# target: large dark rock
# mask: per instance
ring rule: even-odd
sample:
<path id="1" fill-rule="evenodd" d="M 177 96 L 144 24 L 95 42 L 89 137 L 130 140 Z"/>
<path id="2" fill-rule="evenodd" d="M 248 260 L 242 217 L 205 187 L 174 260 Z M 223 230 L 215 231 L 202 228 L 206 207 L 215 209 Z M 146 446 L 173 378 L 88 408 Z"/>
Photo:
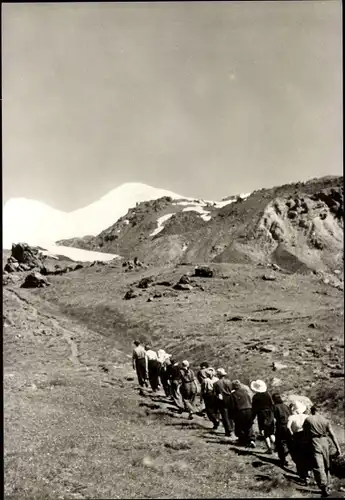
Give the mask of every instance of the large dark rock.
<path id="1" fill-rule="evenodd" d="M 25 243 L 12 244 L 12 254 L 11 252 L 12 257 L 16 259 L 20 264 L 25 264 L 29 265 L 31 269 L 35 267 L 41 267 L 44 259 L 42 255 L 40 257 L 38 250 L 32 247 Z"/>
<path id="2" fill-rule="evenodd" d="M 195 269 L 195 276 L 204 277 L 213 277 L 213 273 L 214 274 L 212 269 L 206 266 L 197 266 Z"/>
<path id="3" fill-rule="evenodd" d="M 9 273 L 18 272 L 19 270 L 19 263 L 17 262 L 7 262 L 7 263 L 4 268 L 4 272 L 5 271 Z"/>
<path id="4" fill-rule="evenodd" d="M 137 286 L 138 286 L 138 288 L 146 289 L 150 286 L 151 286 L 154 280 L 150 277 L 145 277 L 147 278 L 142 278 L 139 282 Z"/>
<path id="5" fill-rule="evenodd" d="M 184 284 L 178 283 L 172 287 L 176 290 L 182 290 L 189 291 L 193 289 L 193 286 L 189 284 Z"/>
<path id="6" fill-rule="evenodd" d="M 190 284 L 191 284 L 191 281 L 188 275 L 182 275 L 179 280 L 178 283 L 181 284 L 185 284 L 183 285 Z"/>
<path id="7" fill-rule="evenodd" d="M 124 297 L 122 298 L 125 300 L 129 300 L 133 298 L 135 298 L 139 295 L 135 293 L 133 289 L 129 289 L 126 293 Z"/>
<path id="8" fill-rule="evenodd" d="M 26 276 L 24 283 L 20 286 L 23 288 L 39 288 L 49 286 L 50 284 L 47 279 L 38 272 L 32 272 Z"/>

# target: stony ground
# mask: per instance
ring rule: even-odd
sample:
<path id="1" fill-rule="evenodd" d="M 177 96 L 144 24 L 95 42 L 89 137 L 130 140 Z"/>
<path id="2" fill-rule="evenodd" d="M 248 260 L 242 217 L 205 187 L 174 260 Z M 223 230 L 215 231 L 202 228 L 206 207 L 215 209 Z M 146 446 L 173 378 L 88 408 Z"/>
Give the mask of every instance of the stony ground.
<path id="1" fill-rule="evenodd" d="M 304 394 L 323 403 L 325 413 L 331 417 L 342 442 L 343 435 L 338 424 L 343 424 L 343 378 L 331 378 L 331 371 L 343 371 L 343 301 L 341 292 L 320 282 L 316 276 L 276 274 L 274 281 L 264 281 L 261 276 L 269 270 L 258 267 L 218 265 L 215 279 L 196 279 L 192 291 L 177 291 L 167 286 L 155 285 L 147 290 L 140 290 L 134 286 L 143 276 L 154 275 L 156 281 L 177 281 L 182 274 L 192 271 L 192 267 L 152 268 L 127 273 L 119 266 L 98 266 L 51 278 L 51 287 L 34 291 L 11 286 L 4 288 L 4 367 L 5 495 L 8 499 L 31 498 L 41 499 L 72 498 L 148 498 L 315 497 L 317 490 L 300 487 L 292 470 L 281 470 L 274 459 L 265 455 L 263 446 L 259 441 L 257 449 L 249 452 L 235 446 L 223 436 L 221 427 L 217 433 L 210 432 L 211 424 L 200 416 L 190 423 L 184 415 L 177 415 L 162 396 L 139 395 L 131 366 L 131 341 L 138 335 L 150 340 L 157 349 L 162 347 L 180 358 L 189 358 L 194 365 L 205 359 L 227 368 L 232 376 L 248 381 L 254 377 L 272 382 L 274 377 L 280 379 L 282 390 Z M 131 285 L 141 296 L 125 302 L 123 296 Z M 271 369 L 273 361 L 283 362 L 287 367 L 278 372 Z M 163 295 L 147 302 L 148 297 L 159 291 Z M 274 345 L 274 351 L 264 352 L 261 346 Z M 337 490 L 342 483 L 334 478 L 334 486 Z"/>

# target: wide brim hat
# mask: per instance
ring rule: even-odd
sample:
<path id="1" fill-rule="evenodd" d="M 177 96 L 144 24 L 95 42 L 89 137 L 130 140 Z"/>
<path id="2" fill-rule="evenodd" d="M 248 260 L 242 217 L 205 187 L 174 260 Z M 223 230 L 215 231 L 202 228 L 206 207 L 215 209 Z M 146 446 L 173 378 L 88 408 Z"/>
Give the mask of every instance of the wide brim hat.
<path id="1" fill-rule="evenodd" d="M 181 365 L 186 368 L 190 367 L 189 366 L 189 362 L 187 360 L 183 360 L 185 361 L 182 361 Z"/>
<path id="2" fill-rule="evenodd" d="M 250 387 L 253 392 L 262 393 L 266 392 L 267 390 L 267 386 L 265 382 L 261 380 L 257 380 L 252 382 Z"/>
<path id="3" fill-rule="evenodd" d="M 218 374 L 216 375 L 224 376 L 228 375 L 227 374 L 225 370 L 223 369 L 225 368 L 220 368 L 218 369 L 217 369 L 216 373 Z"/>

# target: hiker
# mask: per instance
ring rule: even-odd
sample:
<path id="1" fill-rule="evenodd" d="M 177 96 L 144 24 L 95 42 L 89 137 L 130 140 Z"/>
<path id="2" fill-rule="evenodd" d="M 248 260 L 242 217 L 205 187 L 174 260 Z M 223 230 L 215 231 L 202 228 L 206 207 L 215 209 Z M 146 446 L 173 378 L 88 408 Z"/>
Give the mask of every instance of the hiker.
<path id="1" fill-rule="evenodd" d="M 204 402 L 207 416 L 213 424 L 213 430 L 217 429 L 219 425 L 218 413 L 218 409 L 217 398 L 214 391 L 214 383 L 220 380 L 215 375 L 215 371 L 213 368 L 209 368 L 206 372 L 206 378 L 202 381 L 201 386 L 201 391 L 200 400 Z"/>
<path id="2" fill-rule="evenodd" d="M 237 438 L 237 444 L 250 447 L 255 449 L 254 435 L 252 425 L 252 404 L 250 396 L 248 392 L 238 380 L 234 380 L 232 384 L 231 402 L 235 425 L 235 434 Z"/>
<path id="3" fill-rule="evenodd" d="M 267 387 L 265 382 L 261 380 L 256 380 L 251 383 L 251 390 L 255 393 L 252 400 L 252 417 L 253 423 L 257 416 L 259 431 L 264 437 L 267 448 L 267 454 L 273 454 L 272 448 L 275 442 L 274 425 L 273 402 L 271 396 L 267 391 Z"/>
<path id="4" fill-rule="evenodd" d="M 133 353 L 132 357 L 133 367 L 136 371 L 139 385 L 141 387 L 147 387 L 148 385 L 147 381 L 148 377 L 146 358 L 146 354 L 145 349 L 141 342 L 137 340 L 133 341 L 134 346 Z"/>
<path id="5" fill-rule="evenodd" d="M 206 373 L 209 368 L 209 366 L 208 362 L 205 361 L 200 364 L 200 368 L 197 373 L 197 379 L 200 386 L 200 388 L 202 383 L 206 378 Z M 206 412 L 206 408 L 204 403 L 202 400 L 200 410 L 200 414 L 206 417 L 207 418 Z"/>
<path id="6" fill-rule="evenodd" d="M 159 385 L 159 368 L 158 357 L 156 352 L 152 350 L 150 345 L 145 345 L 145 352 L 147 365 L 147 369 L 149 381 L 153 392 L 157 392 Z"/>
<path id="7" fill-rule="evenodd" d="M 170 396 L 181 413 L 183 412 L 183 403 L 180 391 L 181 381 L 181 374 L 179 364 L 175 359 L 171 358 L 170 361 L 170 365 L 167 366 L 167 375 L 169 382 L 171 392 Z"/>
<path id="8" fill-rule="evenodd" d="M 223 426 L 225 431 L 225 436 L 230 437 L 234 429 L 234 424 L 232 416 L 231 395 L 232 388 L 232 384 L 228 377 L 226 372 L 223 368 L 219 368 L 216 372 L 217 376 L 220 379 L 213 384 L 214 390 L 217 400 L 218 407 L 220 411 L 222 419 Z"/>
<path id="9" fill-rule="evenodd" d="M 291 439 L 290 433 L 287 427 L 288 419 L 291 414 L 289 407 L 283 403 L 281 396 L 278 392 L 272 395 L 273 403 L 274 403 L 273 412 L 275 420 L 275 438 L 276 450 L 282 467 L 286 467 L 289 465 L 286 458 L 289 453 L 289 443 Z"/>
<path id="10" fill-rule="evenodd" d="M 233 386 L 233 390 L 235 390 L 234 388 L 234 384 L 237 387 L 243 388 L 247 393 L 250 398 L 251 402 L 253 397 L 253 393 L 250 388 L 250 387 L 242 383 L 238 380 L 235 380 L 232 382 Z"/>
<path id="11" fill-rule="evenodd" d="M 315 479 L 322 493 L 323 497 L 329 496 L 328 476 L 330 468 L 330 444 L 328 439 L 329 437 L 335 446 L 337 455 L 341 455 L 341 450 L 339 444 L 329 421 L 319 413 L 316 404 L 311 409 L 311 415 L 306 418 L 303 424 L 303 430 L 304 430 L 307 442 L 310 447 L 311 457 L 311 463 Z"/>
<path id="12" fill-rule="evenodd" d="M 200 364 L 200 368 L 197 373 L 197 378 L 200 385 L 202 384 L 203 380 L 205 380 L 207 377 L 207 372 L 209 368 L 209 366 L 208 362 L 203 362 Z"/>
<path id="13" fill-rule="evenodd" d="M 189 420 L 193 420 L 193 415 L 195 412 L 195 402 L 197 394 L 197 389 L 196 378 L 193 371 L 190 369 L 188 360 L 184 360 L 181 365 L 181 384 L 180 391 L 183 401 L 185 409 L 189 414 Z"/>
<path id="14" fill-rule="evenodd" d="M 159 371 L 159 377 L 164 390 L 166 396 L 169 396 L 171 391 L 170 390 L 170 386 L 167 369 L 170 364 L 170 359 L 171 355 L 167 354 L 164 349 L 159 349 L 157 355 L 158 353 Z"/>
<path id="15" fill-rule="evenodd" d="M 297 473 L 303 483 L 308 485 L 309 479 L 309 471 L 311 470 L 310 459 L 310 452 L 303 427 L 305 421 L 307 417 L 305 413 L 306 409 L 306 405 L 303 403 L 297 400 L 290 405 L 290 409 L 292 414 L 288 417 L 287 428 L 291 435 L 291 438 L 289 442 L 289 449 L 291 457 L 296 466 Z"/>

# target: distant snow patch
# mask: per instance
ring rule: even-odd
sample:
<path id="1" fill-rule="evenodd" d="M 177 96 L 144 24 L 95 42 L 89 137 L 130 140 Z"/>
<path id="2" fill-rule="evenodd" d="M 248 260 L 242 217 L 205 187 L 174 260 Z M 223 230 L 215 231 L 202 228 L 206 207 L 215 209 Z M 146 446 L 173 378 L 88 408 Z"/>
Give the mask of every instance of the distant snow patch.
<path id="1" fill-rule="evenodd" d="M 103 261 L 109 261 L 119 257 L 118 255 L 93 251 L 90 251 L 82 249 L 71 247 L 55 245 L 44 246 L 47 252 L 42 252 L 42 253 L 65 256 L 77 261 L 87 262 L 87 261 L 91 262 L 96 260 Z"/>
<path id="2" fill-rule="evenodd" d="M 129 220 L 127 219 L 126 219 L 122 222 L 126 225 L 130 224 L 129 223 Z"/>
<path id="3" fill-rule="evenodd" d="M 172 213 L 169 213 L 171 214 L 167 214 L 157 219 L 157 228 L 148 236 L 154 236 L 156 235 L 164 229 L 164 223 L 168 220 L 174 215 L 176 214 Z"/>
<path id="4" fill-rule="evenodd" d="M 187 207 L 182 210 L 183 212 L 192 211 L 199 213 L 201 217 L 204 221 L 209 221 L 211 218 L 211 214 L 210 216 L 209 212 L 204 210 L 203 207 L 197 206 L 192 206 Z"/>

